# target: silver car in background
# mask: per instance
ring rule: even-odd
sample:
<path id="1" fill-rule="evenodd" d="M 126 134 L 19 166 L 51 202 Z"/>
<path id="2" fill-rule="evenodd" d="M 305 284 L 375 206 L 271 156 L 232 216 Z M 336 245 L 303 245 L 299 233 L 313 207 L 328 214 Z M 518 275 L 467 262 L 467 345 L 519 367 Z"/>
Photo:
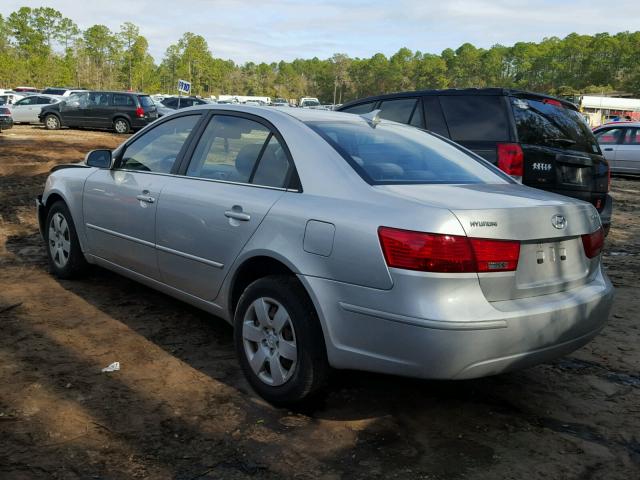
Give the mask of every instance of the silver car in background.
<path id="1" fill-rule="evenodd" d="M 18 101 L 11 106 L 12 114 L 15 123 L 21 123 L 40 124 L 39 114 L 44 106 L 61 102 L 63 97 L 50 95 L 36 94 L 34 95 L 30 95 Z"/>
<path id="2" fill-rule="evenodd" d="M 622 122 L 606 124 L 594 130 L 594 134 L 609 164 L 612 173 L 623 174 L 640 174 L 640 122 Z"/>
<path id="3" fill-rule="evenodd" d="M 330 367 L 363 370 L 424 378 L 463 379 L 490 375 L 546 361 L 581 347 L 602 329 L 612 305 L 613 289 L 601 267 L 600 254 L 605 239 L 597 210 L 588 203 L 522 186 L 487 162 L 454 143 L 416 128 L 378 119 L 376 112 L 363 116 L 317 110 L 213 105 L 183 109 L 149 125 L 113 151 L 99 149 L 88 154 L 85 163 L 55 167 L 38 199 L 38 215 L 52 271 L 62 279 L 80 275 L 90 263 L 113 270 L 219 316 L 234 326 L 237 355 L 249 382 L 258 393 L 276 405 L 300 401 L 324 385 Z"/>

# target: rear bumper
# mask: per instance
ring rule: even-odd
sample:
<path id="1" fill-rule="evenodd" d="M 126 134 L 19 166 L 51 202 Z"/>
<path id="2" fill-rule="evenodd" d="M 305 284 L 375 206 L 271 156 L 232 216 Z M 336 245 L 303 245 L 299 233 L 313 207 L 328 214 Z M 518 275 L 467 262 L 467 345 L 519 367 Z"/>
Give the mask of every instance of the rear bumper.
<path id="1" fill-rule="evenodd" d="M 0 129 L 5 130 L 3 129 L 8 129 L 12 128 L 14 124 L 13 119 L 12 117 L 2 116 L 4 117 L 0 117 Z"/>
<path id="2" fill-rule="evenodd" d="M 602 210 L 599 212 L 602 224 L 606 235 L 608 235 L 610 229 L 611 223 L 612 212 L 613 204 L 613 200 L 611 195 L 607 194 L 606 197 L 605 204 Z"/>
<path id="3" fill-rule="evenodd" d="M 601 271 L 589 285 L 560 293 L 500 302 L 486 302 L 476 279 L 460 280 L 458 285 L 447 280 L 427 277 L 417 281 L 413 273 L 394 273 L 394 287 L 387 291 L 349 285 L 313 277 L 300 277 L 311 294 L 322 321 L 330 364 L 337 368 L 345 368 L 424 378 L 461 379 L 480 377 L 522 368 L 567 354 L 585 344 L 603 328 L 612 306 L 613 287 Z M 407 288 L 410 282 L 416 284 L 417 288 Z"/>

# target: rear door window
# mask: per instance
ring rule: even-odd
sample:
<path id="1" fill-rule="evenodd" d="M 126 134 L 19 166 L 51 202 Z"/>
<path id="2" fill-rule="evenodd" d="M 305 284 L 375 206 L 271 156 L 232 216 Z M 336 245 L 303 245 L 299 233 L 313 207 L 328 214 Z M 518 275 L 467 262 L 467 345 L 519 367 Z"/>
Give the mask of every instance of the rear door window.
<path id="1" fill-rule="evenodd" d="M 380 118 L 407 124 L 409 123 L 417 102 L 417 98 L 399 98 L 401 99 L 383 100 L 379 108 L 381 110 L 380 114 Z"/>
<path id="2" fill-rule="evenodd" d="M 628 145 L 633 145 L 637 146 L 640 145 L 640 128 L 630 128 L 628 129 L 627 130 L 627 134 L 626 134 L 624 139 L 623 144 Z"/>
<path id="3" fill-rule="evenodd" d="M 509 139 L 509 122 L 505 105 L 501 96 L 491 96 L 479 95 L 475 96 L 465 95 L 452 95 L 450 96 L 441 96 L 440 101 L 450 134 L 450 138 L 456 141 L 504 141 Z"/>
<path id="4" fill-rule="evenodd" d="M 363 114 L 371 112 L 376 102 L 369 102 L 356 105 L 345 108 L 340 110 L 340 111 L 348 113 L 357 114 Z"/>
<path id="5" fill-rule="evenodd" d="M 271 133 L 268 128 L 257 122 L 244 118 L 225 115 L 216 115 L 209 122 L 198 143 L 186 172 L 188 176 L 244 183 L 249 183 L 256 163 Z"/>
<path id="6" fill-rule="evenodd" d="M 120 94 L 114 94 L 113 97 L 113 105 L 116 106 L 135 106 L 134 100 L 133 99 L 130 95 Z"/>
<path id="7" fill-rule="evenodd" d="M 542 99 L 520 98 L 513 97 L 511 100 L 519 141 L 523 144 L 546 146 L 557 148 L 563 148 L 590 153 L 598 153 L 599 150 L 596 139 L 580 113 L 564 105 L 555 105 Z"/>
<path id="8" fill-rule="evenodd" d="M 449 133 L 445 119 L 443 114 L 439 99 L 437 96 L 425 96 L 423 99 L 426 121 L 426 128 L 433 132 L 446 137 L 449 137 Z"/>

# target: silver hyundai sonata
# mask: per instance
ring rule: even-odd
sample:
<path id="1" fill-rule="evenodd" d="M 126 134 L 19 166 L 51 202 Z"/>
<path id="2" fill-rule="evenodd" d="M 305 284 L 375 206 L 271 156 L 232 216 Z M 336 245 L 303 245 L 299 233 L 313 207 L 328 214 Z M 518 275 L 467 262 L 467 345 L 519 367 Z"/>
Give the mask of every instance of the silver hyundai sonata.
<path id="1" fill-rule="evenodd" d="M 458 145 L 428 132 L 377 118 L 376 111 L 365 116 L 316 110 L 213 105 L 184 109 L 151 124 L 116 149 L 90 151 L 84 163 L 55 167 L 37 203 L 40 225 L 53 273 L 62 278 L 77 277 L 90 263 L 105 267 L 201 308 L 234 324 L 237 355 L 249 382 L 258 393 L 276 405 L 300 401 L 324 384 L 330 367 L 356 369 L 426 378 L 467 379 L 521 368 L 571 352 L 589 341 L 605 325 L 614 292 L 600 265 L 604 237 L 597 211 L 588 203 L 522 186 L 488 163 Z"/>

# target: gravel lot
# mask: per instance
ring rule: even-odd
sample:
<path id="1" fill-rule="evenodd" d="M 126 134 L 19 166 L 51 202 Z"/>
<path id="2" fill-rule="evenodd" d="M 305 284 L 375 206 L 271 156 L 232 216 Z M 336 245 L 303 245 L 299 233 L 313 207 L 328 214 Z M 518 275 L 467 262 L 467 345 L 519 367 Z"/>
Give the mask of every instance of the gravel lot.
<path id="1" fill-rule="evenodd" d="M 110 133 L 77 130 L 45 131 L 39 127 L 19 126 L 0 134 L 0 416 L 0 479 L 110 479 L 317 478 L 534 479 L 637 479 L 640 471 L 640 191 L 640 180 L 614 178 L 615 215 L 604 258 L 617 295 L 609 324 L 593 342 L 566 358 L 516 373 L 466 382 L 419 381 L 353 372 L 337 372 L 325 396 L 297 411 L 275 409 L 261 401 L 246 385 L 234 356 L 231 329 L 225 322 L 100 268 L 81 281 L 59 281 L 49 275 L 43 245 L 37 230 L 33 197 L 41 192 L 48 170 L 55 164 L 81 160 L 88 149 L 116 147 L 124 138 Z M 119 360 L 122 370 L 110 374 L 100 373 L 101 368 Z"/>

